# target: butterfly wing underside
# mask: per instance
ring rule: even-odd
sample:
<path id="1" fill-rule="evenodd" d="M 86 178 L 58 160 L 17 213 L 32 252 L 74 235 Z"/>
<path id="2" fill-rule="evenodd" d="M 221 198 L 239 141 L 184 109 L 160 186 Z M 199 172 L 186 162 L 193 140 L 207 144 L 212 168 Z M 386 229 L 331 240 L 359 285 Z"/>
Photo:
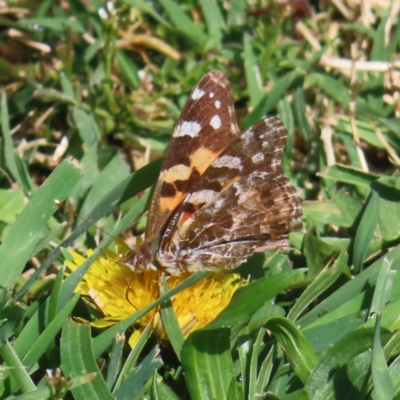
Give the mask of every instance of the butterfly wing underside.
<path id="1" fill-rule="evenodd" d="M 142 271 L 149 268 L 164 270 L 173 275 L 188 271 L 192 272 L 202 269 L 228 269 L 237 267 L 256 251 L 263 251 L 288 245 L 288 235 L 291 230 L 297 230 L 301 225 L 290 226 L 301 217 L 301 200 L 296 194 L 296 190 L 284 176 L 280 164 L 288 132 L 277 117 L 266 117 L 242 134 L 237 124 L 232 88 L 222 71 L 214 70 L 203 77 L 192 92 L 173 132 L 151 202 L 146 231 L 146 239 L 141 246 L 127 255 L 124 261 L 133 271 Z"/>
<path id="2" fill-rule="evenodd" d="M 204 76 L 191 93 L 173 132 L 171 139 L 154 192 L 149 211 L 146 232 L 146 237 L 151 239 L 162 234 L 164 226 L 193 187 L 211 164 L 240 133 L 234 109 L 234 99 L 230 83 L 221 71 L 213 70 Z"/>
<path id="3" fill-rule="evenodd" d="M 192 192 L 184 199 L 175 216 L 169 223 L 160 246 L 161 254 L 166 253 L 178 254 L 179 262 L 184 269 L 192 271 L 199 269 L 234 268 L 241 264 L 258 248 L 271 249 L 288 245 L 288 234 L 291 229 L 290 224 L 301 216 L 301 200 L 297 197 L 295 189 L 284 176 L 280 165 L 283 149 L 286 143 L 287 131 L 277 117 L 267 117 L 236 138 L 210 166 L 192 188 Z"/>

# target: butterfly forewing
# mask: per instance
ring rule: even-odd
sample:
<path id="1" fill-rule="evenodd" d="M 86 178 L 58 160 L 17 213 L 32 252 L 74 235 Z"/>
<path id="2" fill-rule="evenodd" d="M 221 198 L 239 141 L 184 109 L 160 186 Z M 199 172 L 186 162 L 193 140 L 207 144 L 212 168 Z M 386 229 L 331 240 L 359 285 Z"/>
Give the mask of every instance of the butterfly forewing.
<path id="1" fill-rule="evenodd" d="M 210 165 L 232 141 L 240 132 L 238 127 L 234 110 L 234 99 L 230 83 L 221 71 L 215 70 L 204 76 L 191 93 L 173 132 L 169 146 L 154 193 L 150 208 L 145 236 L 149 238 L 162 234 L 164 226 L 179 205 Z"/>

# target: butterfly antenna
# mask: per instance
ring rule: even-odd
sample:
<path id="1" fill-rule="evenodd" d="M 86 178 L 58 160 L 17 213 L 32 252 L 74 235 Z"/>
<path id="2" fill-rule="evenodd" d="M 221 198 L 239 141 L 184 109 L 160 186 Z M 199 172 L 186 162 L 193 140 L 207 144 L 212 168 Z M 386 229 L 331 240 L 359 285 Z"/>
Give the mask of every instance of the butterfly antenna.
<path id="1" fill-rule="evenodd" d="M 75 216 L 81 220 L 95 227 L 101 232 L 116 241 L 120 241 L 121 239 L 115 237 L 107 232 L 96 224 L 83 217 L 76 212 L 72 209 L 67 206 L 57 199 L 55 199 L 54 202 L 58 207 L 67 211 L 72 215 Z M 72 224 L 73 223 L 69 224 L 72 225 Z"/>

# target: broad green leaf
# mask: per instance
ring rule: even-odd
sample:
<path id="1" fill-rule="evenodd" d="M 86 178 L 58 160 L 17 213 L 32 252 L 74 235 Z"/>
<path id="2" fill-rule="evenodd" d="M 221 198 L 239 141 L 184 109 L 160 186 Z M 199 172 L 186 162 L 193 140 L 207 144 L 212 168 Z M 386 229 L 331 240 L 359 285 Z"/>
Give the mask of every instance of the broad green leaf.
<path id="1" fill-rule="evenodd" d="M 115 188 L 129 176 L 129 168 L 119 152 L 116 152 L 115 154 L 105 166 L 93 182 L 93 183 L 88 193 L 85 197 L 82 207 L 80 211 L 80 215 L 86 218 L 95 207 L 100 204 L 105 197 Z"/>
<path id="2" fill-rule="evenodd" d="M 276 296 L 301 277 L 302 272 L 297 270 L 283 272 L 277 275 L 264 277 L 250 283 L 246 286 L 239 289 L 234 295 L 228 307 L 212 322 L 206 327 L 213 329 L 219 327 L 230 327 L 248 321 L 258 309 Z"/>
<path id="3" fill-rule="evenodd" d="M 22 189 L 0 189 L 0 220 L 8 224 L 14 223 L 17 217 L 21 212 L 24 207 L 24 194 Z"/>
<path id="4" fill-rule="evenodd" d="M 382 177 L 372 183 L 371 187 L 379 196 L 379 228 L 383 239 L 387 241 L 392 241 L 398 239 L 400 236 L 400 179 L 396 177 Z"/>
<path id="5" fill-rule="evenodd" d="M 161 376 L 157 374 L 155 374 L 153 380 L 151 388 L 150 396 L 150 400 L 181 400 L 168 385 L 163 381 Z"/>
<path id="6" fill-rule="evenodd" d="M 13 335 L 16 329 L 20 323 L 25 314 L 25 310 L 17 303 L 11 300 L 7 303 L 5 307 L 0 310 L 0 346 L 2 346 L 8 338 L 9 339 Z"/>
<path id="7" fill-rule="evenodd" d="M 201 330 L 192 332 L 183 344 L 181 356 L 182 360 L 182 365 L 184 369 L 186 382 L 190 395 L 193 400 L 210 399 L 222 399 L 226 398 L 231 381 L 234 376 L 234 369 L 230 349 L 229 330 L 224 328 L 216 330 Z"/>
<path id="8" fill-rule="evenodd" d="M 320 354 L 339 340 L 346 335 L 352 332 L 363 325 L 368 317 L 368 310 L 363 310 L 363 300 L 365 296 L 359 295 L 356 299 L 352 300 L 337 309 L 328 314 L 324 320 L 317 320 L 316 323 L 302 330 L 302 332 L 306 338 L 310 343 L 317 354 Z"/>
<path id="9" fill-rule="evenodd" d="M 75 98 L 75 94 L 72 86 L 70 81 L 68 79 L 64 72 L 61 72 L 60 75 L 60 81 L 62 89 L 65 94 L 71 98 Z"/>
<path id="10" fill-rule="evenodd" d="M 81 174 L 81 170 L 77 164 L 71 160 L 65 160 L 57 167 L 44 183 L 32 197 L 30 201 L 18 217 L 16 221 L 12 226 L 0 247 L 0 280 L 4 286 L 13 285 L 25 266 L 26 263 L 33 254 L 33 250 L 43 233 L 42 232 L 51 216 L 56 212 L 57 206 L 54 202 L 55 199 L 62 201 L 67 197 L 69 193 L 80 178 Z M 13 264 L 13 268 L 8 267 Z"/>
<path id="11" fill-rule="evenodd" d="M 360 328 L 346 336 L 329 348 L 327 350 L 315 366 L 308 379 L 305 386 L 313 400 L 325 400 L 330 398 L 334 399 L 335 392 L 344 392 L 343 382 L 340 382 L 339 379 L 335 380 L 335 373 L 340 373 L 340 368 L 344 366 L 354 358 L 366 352 L 368 353 L 366 357 L 371 357 L 370 350 L 373 346 L 374 334 L 374 329 L 364 329 Z M 360 364 L 359 377 L 365 375 L 365 367 Z M 390 334 L 387 332 L 381 336 L 385 343 L 390 338 Z M 358 379 L 357 373 L 353 379 Z"/>
<path id="12" fill-rule="evenodd" d="M 227 23 L 228 27 L 234 27 L 243 25 L 246 21 L 247 17 L 246 8 L 247 8 L 247 4 L 245 0 L 231 0 L 229 6 L 229 8 L 227 18 Z"/>
<path id="13" fill-rule="evenodd" d="M 340 211 L 341 215 L 345 221 L 343 225 L 339 226 L 348 227 L 352 227 L 357 218 L 359 217 L 363 207 L 362 201 L 354 196 L 349 195 L 344 192 L 340 191 L 336 191 L 330 190 L 329 194 L 337 206 Z M 333 225 L 338 225 L 333 222 L 332 222 Z"/>
<path id="14" fill-rule="evenodd" d="M 64 375 L 72 377 L 77 376 L 83 376 L 95 373 L 94 379 L 84 385 L 71 389 L 75 399 L 114 399 L 109 390 L 103 378 L 100 370 L 96 362 L 93 352 L 93 343 L 90 334 L 90 325 L 78 324 L 71 320 L 67 320 L 63 328 L 60 344 L 61 352 L 61 366 Z"/>
<path id="15" fill-rule="evenodd" d="M 301 332 L 297 329 L 295 325 L 286 318 L 278 317 L 273 317 L 268 320 L 265 325 L 265 328 L 273 332 L 279 344 L 283 347 L 291 365 L 298 378 L 304 383 L 307 379 L 311 371 L 318 361 L 313 349 L 310 344 Z"/>
<path id="16" fill-rule="evenodd" d="M 308 279 L 313 280 L 317 277 L 326 266 L 335 258 L 338 253 L 338 249 L 332 246 L 325 242 L 315 235 L 313 233 L 312 229 L 306 233 L 304 240 L 304 256 L 306 257 L 308 270 Z"/>

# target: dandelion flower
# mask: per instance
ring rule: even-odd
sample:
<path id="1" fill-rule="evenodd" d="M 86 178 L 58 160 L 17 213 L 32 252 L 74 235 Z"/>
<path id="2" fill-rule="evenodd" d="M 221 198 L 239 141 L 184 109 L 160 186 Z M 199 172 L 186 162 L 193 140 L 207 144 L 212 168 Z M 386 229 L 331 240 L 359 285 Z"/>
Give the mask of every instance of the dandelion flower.
<path id="1" fill-rule="evenodd" d="M 83 295 L 88 297 L 95 306 L 104 314 L 104 318 L 93 322 L 93 326 L 100 328 L 106 327 L 126 318 L 159 298 L 162 271 L 145 271 L 138 273 L 134 273 L 125 265 L 119 263 L 120 248 L 117 253 L 107 249 L 93 263 L 76 290 L 81 290 Z M 192 331 L 202 328 L 215 319 L 220 312 L 228 305 L 234 293 L 243 283 L 238 274 L 230 274 L 218 273 L 209 276 L 176 294 L 171 300 L 174 311 L 184 335 L 186 336 Z M 164 340 L 166 336 L 159 324 L 158 309 L 153 309 L 137 321 L 138 328 L 142 329 L 152 321 L 159 336 Z M 66 265 L 72 272 L 76 269 L 85 261 L 85 257 L 69 249 L 74 261 L 65 261 Z M 171 276 L 167 278 L 168 289 L 172 289 L 186 279 L 191 274 L 185 273 L 178 276 Z M 91 255 L 94 251 L 88 250 L 87 255 Z M 124 247 L 123 252 L 127 251 L 128 247 Z"/>

